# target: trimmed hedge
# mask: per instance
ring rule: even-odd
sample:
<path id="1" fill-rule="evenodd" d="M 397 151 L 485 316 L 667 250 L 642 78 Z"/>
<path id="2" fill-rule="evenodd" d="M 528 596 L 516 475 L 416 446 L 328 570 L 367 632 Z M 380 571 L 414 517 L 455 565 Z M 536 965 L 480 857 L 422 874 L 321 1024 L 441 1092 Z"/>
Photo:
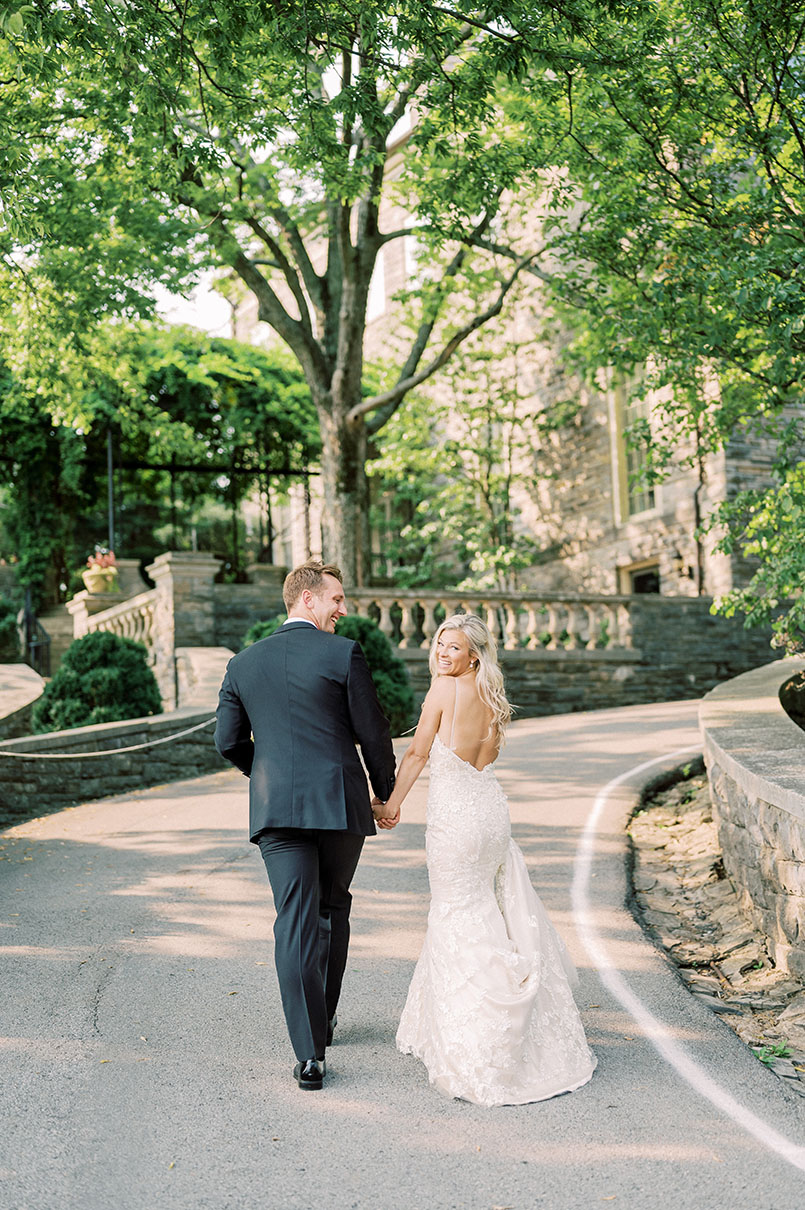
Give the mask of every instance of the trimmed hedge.
<path id="1" fill-rule="evenodd" d="M 67 729 L 101 723 L 127 720 L 162 713 L 162 703 L 156 680 L 147 663 L 147 652 L 142 644 L 105 632 L 92 632 L 74 641 L 68 648 L 54 677 L 47 685 L 33 712 L 34 731 L 42 732 Z"/>
<path id="2" fill-rule="evenodd" d="M 412 725 L 414 709 L 414 699 L 405 665 L 394 654 L 391 644 L 375 622 L 368 618 L 349 615 L 338 620 L 336 633 L 358 642 L 362 647 L 378 696 L 381 707 L 389 721 L 392 734 L 399 735 Z M 244 646 L 248 646 L 274 633 L 285 621 L 285 615 L 280 614 L 271 619 L 254 624 L 244 636 Z"/>

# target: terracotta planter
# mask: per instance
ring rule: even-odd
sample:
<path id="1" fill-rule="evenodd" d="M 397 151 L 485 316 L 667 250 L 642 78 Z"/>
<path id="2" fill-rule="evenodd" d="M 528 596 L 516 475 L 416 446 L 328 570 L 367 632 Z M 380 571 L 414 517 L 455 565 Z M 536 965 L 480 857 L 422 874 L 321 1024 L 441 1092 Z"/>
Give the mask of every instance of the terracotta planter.
<path id="1" fill-rule="evenodd" d="M 82 572 L 82 578 L 87 591 L 94 594 L 113 591 L 117 588 L 118 575 L 115 567 L 107 568 L 88 568 Z"/>

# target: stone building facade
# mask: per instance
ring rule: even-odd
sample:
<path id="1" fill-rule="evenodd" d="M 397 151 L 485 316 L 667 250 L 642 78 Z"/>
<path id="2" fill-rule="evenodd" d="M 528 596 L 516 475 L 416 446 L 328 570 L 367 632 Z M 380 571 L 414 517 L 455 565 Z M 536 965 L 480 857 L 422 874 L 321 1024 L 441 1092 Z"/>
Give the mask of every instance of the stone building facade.
<path id="1" fill-rule="evenodd" d="M 697 460 L 692 445 L 680 444 L 678 457 L 664 481 L 650 490 L 635 486 L 634 472 L 639 470 L 639 454 L 628 446 L 626 430 L 638 418 L 649 418 L 650 402 L 631 399 L 625 384 L 613 381 L 590 389 L 562 366 L 562 334 L 547 324 L 540 283 L 531 278 L 508 309 L 505 322 L 483 327 L 472 339 L 479 343 L 521 347 L 514 370 L 526 388 L 522 397 L 523 416 L 533 416 L 561 402 L 572 415 L 561 427 L 543 431 L 523 457 L 519 472 L 524 484 L 514 490 L 515 526 L 534 539 L 539 553 L 516 585 L 524 590 L 718 596 L 747 582 L 753 567 L 738 554 L 725 555 L 715 551 L 715 538 L 696 536 L 702 521 L 720 503 L 744 489 L 770 485 L 774 451 L 770 441 L 743 429 L 721 451 Z M 365 356 L 390 362 L 407 351 L 411 338 L 401 322 L 395 295 L 414 286 L 418 269 L 413 235 L 388 242 L 379 252 L 369 298 Z M 322 495 L 314 475 L 307 484 L 291 484 L 286 498 L 273 511 L 277 524 L 273 560 L 290 565 L 322 554 L 321 523 Z M 233 330 L 236 337 L 265 344 L 277 339 L 269 327 L 257 321 L 255 298 L 248 294 L 234 308 Z M 401 230 L 410 224 L 410 216 L 391 190 L 381 212 L 382 230 Z M 437 375 L 418 390 L 418 394 L 444 400 L 445 388 Z M 402 171 L 402 160 L 391 155 L 387 174 L 391 180 Z M 381 567 L 382 534 L 374 536 L 375 566 Z"/>

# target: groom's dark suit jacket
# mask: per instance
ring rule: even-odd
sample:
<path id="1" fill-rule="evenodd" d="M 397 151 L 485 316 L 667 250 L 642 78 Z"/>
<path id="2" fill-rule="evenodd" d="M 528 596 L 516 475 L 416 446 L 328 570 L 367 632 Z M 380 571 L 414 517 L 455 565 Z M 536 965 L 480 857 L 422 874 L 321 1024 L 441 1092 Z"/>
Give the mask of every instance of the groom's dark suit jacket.
<path id="1" fill-rule="evenodd" d="M 388 723 L 382 712 L 363 652 L 357 642 L 316 629 L 305 621 L 283 624 L 274 634 L 239 653 L 229 662 L 219 698 L 215 743 L 221 754 L 250 777 L 250 837 L 252 841 L 267 827 L 344 830 L 365 836 L 376 833 L 366 779 L 356 748 L 358 742 L 374 793 L 385 802 L 393 789 L 395 764 Z"/>

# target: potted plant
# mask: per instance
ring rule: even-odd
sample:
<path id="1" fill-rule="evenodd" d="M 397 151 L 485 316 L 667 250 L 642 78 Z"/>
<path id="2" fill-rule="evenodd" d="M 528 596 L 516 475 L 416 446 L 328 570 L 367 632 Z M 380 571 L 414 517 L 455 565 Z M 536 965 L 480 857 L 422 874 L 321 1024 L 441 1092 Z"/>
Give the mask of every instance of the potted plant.
<path id="1" fill-rule="evenodd" d="M 94 554 L 89 556 L 86 567 L 82 572 L 82 578 L 86 588 L 91 593 L 99 593 L 113 591 L 117 588 L 118 574 L 114 552 L 105 547 L 96 545 Z"/>

